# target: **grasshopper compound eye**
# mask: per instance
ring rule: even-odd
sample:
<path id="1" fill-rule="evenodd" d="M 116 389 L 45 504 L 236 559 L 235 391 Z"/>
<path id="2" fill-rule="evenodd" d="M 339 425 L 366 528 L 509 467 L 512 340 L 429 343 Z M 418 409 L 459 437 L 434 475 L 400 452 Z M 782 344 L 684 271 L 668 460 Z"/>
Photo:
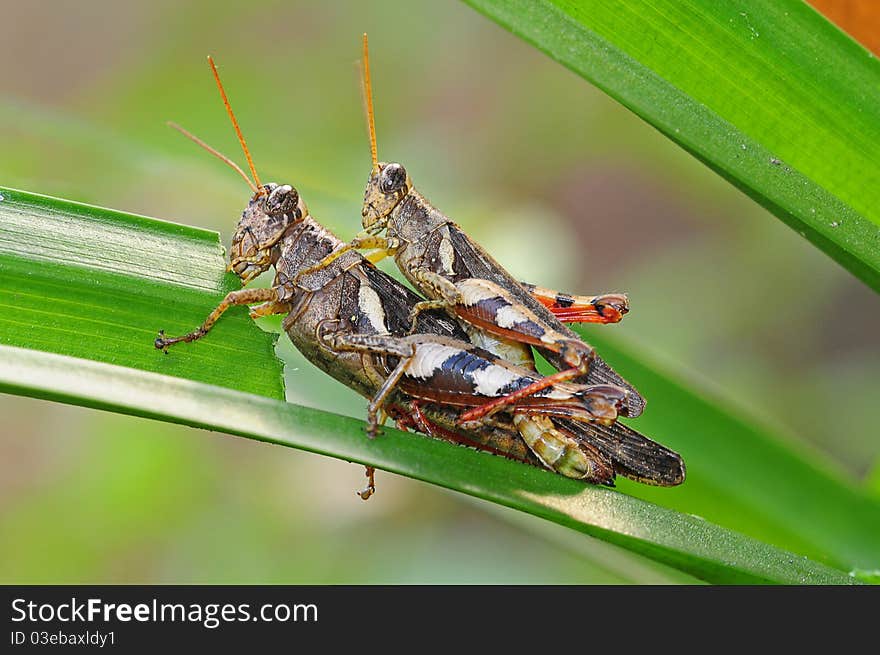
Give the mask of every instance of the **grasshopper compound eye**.
<path id="1" fill-rule="evenodd" d="M 401 164 L 396 163 L 392 163 L 385 166 L 380 174 L 379 183 L 382 192 L 389 194 L 396 192 L 402 189 L 406 186 L 407 177 L 407 173 L 405 169 Z"/>
<path id="2" fill-rule="evenodd" d="M 362 224 L 365 229 L 369 229 L 379 221 L 389 215 L 406 196 L 411 186 L 411 183 L 405 168 L 397 163 L 377 163 L 372 170 L 366 188 L 362 213 L 363 219 Z"/>
<path id="3" fill-rule="evenodd" d="M 290 185 L 278 185 L 271 190 L 265 202 L 265 209 L 268 214 L 272 216 L 279 216 L 285 214 L 291 214 L 295 209 L 299 200 L 298 192 Z"/>

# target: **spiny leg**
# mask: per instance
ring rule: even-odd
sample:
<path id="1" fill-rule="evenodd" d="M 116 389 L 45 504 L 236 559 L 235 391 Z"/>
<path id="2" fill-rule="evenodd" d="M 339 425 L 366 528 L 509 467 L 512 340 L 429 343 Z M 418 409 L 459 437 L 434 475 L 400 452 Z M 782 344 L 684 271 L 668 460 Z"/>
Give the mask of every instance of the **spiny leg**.
<path id="1" fill-rule="evenodd" d="M 524 282 L 520 283 L 540 302 L 546 307 L 560 320 L 564 322 L 581 322 L 606 324 L 619 322 L 629 310 L 628 298 L 626 294 L 612 293 L 589 296 L 564 293 Z"/>
<path id="2" fill-rule="evenodd" d="M 378 431 L 378 414 L 387 399 L 405 372 L 410 360 L 415 353 L 415 346 L 391 335 L 367 335 L 348 333 L 332 333 L 323 337 L 325 342 L 335 351 L 346 351 L 363 353 L 382 356 L 391 356 L 399 358 L 399 363 L 383 383 L 372 399 L 368 407 L 368 434 L 371 438 L 375 437 Z"/>
<path id="3" fill-rule="evenodd" d="M 564 362 L 574 370 L 570 374 L 586 375 L 595 356 L 592 347 L 582 341 L 557 331 L 555 327 L 518 300 L 511 292 L 493 281 L 477 278 L 467 278 L 457 281 L 454 286 L 460 300 L 454 303 L 449 293 L 442 296 L 450 301 L 458 318 L 502 339 L 552 351 L 559 354 Z"/>
<path id="4" fill-rule="evenodd" d="M 464 412 L 459 419 L 461 424 L 480 420 L 490 416 L 507 407 L 514 405 L 523 399 L 533 395 L 558 383 L 567 382 L 581 375 L 579 368 L 571 368 L 543 378 L 521 389 Z"/>
<path id="5" fill-rule="evenodd" d="M 427 300 L 425 301 L 421 301 L 415 304 L 409 314 L 410 320 L 410 326 L 407 334 L 413 334 L 416 330 L 419 316 L 423 311 L 427 311 L 435 309 L 445 309 L 449 307 L 449 303 L 444 300 Z"/>
<path id="6" fill-rule="evenodd" d="M 388 257 L 394 256 L 396 249 L 389 249 L 379 248 L 363 255 L 365 259 L 366 259 L 375 265 Z"/>
<path id="7" fill-rule="evenodd" d="M 608 426 L 614 424 L 620 416 L 627 416 L 628 389 L 614 385 L 600 384 L 585 386 L 581 386 L 580 391 L 575 392 L 575 396 L 580 400 L 579 404 L 560 405 L 551 400 L 533 396 L 531 399 L 518 403 L 514 411 L 530 414 L 544 414 L 550 416 L 567 418 L 580 422 Z"/>
<path id="8" fill-rule="evenodd" d="M 371 401 L 368 406 L 368 424 L 367 433 L 370 438 L 374 438 L 378 433 L 379 422 L 378 415 L 388 397 L 394 389 L 405 371 L 409 359 L 401 358 L 400 362 L 386 379 Z"/>
<path id="9" fill-rule="evenodd" d="M 552 306 L 544 303 L 557 319 L 564 323 L 614 324 L 620 322 L 629 311 L 628 298 L 622 294 L 607 294 L 593 297 L 589 305 L 576 304 L 568 307 Z"/>
<path id="10" fill-rule="evenodd" d="M 402 406 L 394 406 L 391 411 L 390 415 L 395 421 L 397 429 L 406 432 L 412 430 L 433 436 L 432 426 L 422 412 L 416 399 L 409 399 L 410 410 L 406 411 Z"/>
<path id="11" fill-rule="evenodd" d="M 435 272 L 425 268 L 419 267 L 415 267 L 410 272 L 418 288 L 423 291 L 425 295 L 438 301 L 442 301 L 451 306 L 462 304 L 465 300 L 459 290 L 453 282 L 445 277 Z"/>
<path id="12" fill-rule="evenodd" d="M 474 421 L 487 416 L 554 385 L 587 375 L 595 355 L 593 348 L 582 341 L 570 338 L 556 331 L 528 308 L 517 301 L 510 293 L 495 282 L 478 278 L 467 278 L 454 283 L 436 272 L 423 268 L 416 268 L 410 272 L 418 287 L 430 297 L 440 299 L 418 303 L 411 312 L 414 328 L 417 310 L 440 307 L 451 309 L 461 319 L 502 339 L 542 347 L 559 353 L 570 368 L 538 381 L 518 391 L 468 411 L 460 417 L 462 422 Z"/>
<path id="13" fill-rule="evenodd" d="M 419 315 L 421 312 L 434 309 L 450 309 L 464 302 L 463 298 L 453 282 L 439 274 L 427 269 L 417 267 L 410 271 L 419 289 L 432 299 L 419 302 L 410 310 L 410 328 L 409 333 L 415 332 Z"/>
<path id="14" fill-rule="evenodd" d="M 278 289 L 273 287 L 260 289 L 243 289 L 230 292 L 208 316 L 199 328 L 187 334 L 177 337 L 165 337 L 164 330 L 160 330 L 159 335 L 154 342 L 155 347 L 167 353 L 167 347 L 182 342 L 191 342 L 203 337 L 208 332 L 227 309 L 235 305 L 246 305 L 266 301 L 270 302 L 277 301 L 279 296 Z"/>
<path id="15" fill-rule="evenodd" d="M 433 437 L 440 438 L 437 432 L 439 428 L 432 422 L 428 418 L 422 410 L 421 404 L 418 400 L 414 399 L 410 401 L 413 413 L 409 418 L 411 428 Z"/>
<path id="16" fill-rule="evenodd" d="M 357 352 L 379 355 L 387 355 L 404 358 L 411 358 L 414 353 L 414 345 L 403 339 L 387 334 L 361 334 L 345 332 L 329 332 L 320 337 L 326 342 L 329 347 L 336 351 Z"/>

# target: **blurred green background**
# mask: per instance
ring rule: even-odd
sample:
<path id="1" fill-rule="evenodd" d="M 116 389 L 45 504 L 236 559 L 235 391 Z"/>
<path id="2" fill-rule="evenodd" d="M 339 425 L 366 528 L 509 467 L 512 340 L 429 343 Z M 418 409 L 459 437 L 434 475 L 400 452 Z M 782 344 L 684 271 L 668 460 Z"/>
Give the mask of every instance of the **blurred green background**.
<path id="1" fill-rule="evenodd" d="M 418 2 L 145 2 L 17 3 L 1 0 L 0 13 L 0 181 L 6 185 L 220 230 L 226 242 L 249 192 L 237 176 L 164 125 L 172 118 L 236 159 L 242 159 L 204 58 L 214 54 L 263 179 L 297 184 L 314 214 L 345 239 L 357 232 L 369 158 L 356 69 L 362 31 L 370 32 L 380 159 L 404 161 L 417 186 L 523 279 L 580 293 L 627 291 L 634 311 L 614 330 L 678 373 L 732 399 L 851 478 L 879 490 L 880 302 L 868 289 L 738 191 L 589 85 L 462 4 Z M 683 576 L 615 547 L 425 485 L 380 472 L 378 495 L 364 504 L 353 493 L 363 485 L 362 468 L 308 454 L 175 426 L 10 396 L 0 398 L 0 582 L 256 582 L 315 583 L 374 582 L 673 582 Z M 362 417 L 365 402 L 312 367 L 282 338 L 289 400 Z"/>

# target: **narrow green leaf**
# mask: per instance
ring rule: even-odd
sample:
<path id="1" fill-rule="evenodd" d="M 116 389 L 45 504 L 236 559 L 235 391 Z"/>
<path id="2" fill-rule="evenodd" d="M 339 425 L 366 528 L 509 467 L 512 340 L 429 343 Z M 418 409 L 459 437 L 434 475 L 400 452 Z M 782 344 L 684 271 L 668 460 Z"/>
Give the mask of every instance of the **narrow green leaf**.
<path id="1" fill-rule="evenodd" d="M 875 289 L 880 291 L 880 62 L 800 0 L 466 0 L 469 4 L 599 87 L 719 173 Z M 547 102 L 564 102 L 563 98 L 547 98 Z"/>
<path id="2" fill-rule="evenodd" d="M 421 436 L 388 428 L 379 439 L 367 439 L 360 421 L 228 389 L 132 369 L 0 345 L 0 390 L 222 431 L 373 466 L 452 489 L 539 516 L 640 553 L 713 583 L 849 584 L 857 581 L 846 573 L 781 550 L 690 515 L 682 514 L 608 489 L 590 486 L 532 467 Z"/>
<path id="3" fill-rule="evenodd" d="M 222 330 L 211 334 L 187 357 L 166 357 L 151 346 L 160 328 L 174 335 L 187 332 L 199 324 L 228 291 L 240 286 L 236 276 L 225 273 L 224 251 L 216 233 L 190 227 L 0 187 L 0 343 L 85 358 L 176 376 L 283 399 L 282 363 L 274 355 L 275 337 L 260 330 L 240 307 L 229 311 Z"/>

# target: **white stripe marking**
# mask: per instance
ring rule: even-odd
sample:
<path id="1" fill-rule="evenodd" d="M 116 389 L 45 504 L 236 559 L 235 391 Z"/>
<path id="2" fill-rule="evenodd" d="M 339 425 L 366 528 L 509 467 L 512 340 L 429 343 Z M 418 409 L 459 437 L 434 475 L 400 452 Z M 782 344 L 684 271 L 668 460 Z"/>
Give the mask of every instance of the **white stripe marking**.
<path id="1" fill-rule="evenodd" d="M 361 284 L 358 293 L 358 305 L 360 310 L 368 320 L 372 328 L 379 334 L 388 334 L 389 332 L 385 324 L 385 316 L 383 307 L 380 299 L 375 290 L 365 284 Z"/>
<path id="2" fill-rule="evenodd" d="M 529 318 L 523 311 L 512 305 L 507 305 L 499 309 L 496 313 L 495 318 L 495 322 L 499 327 L 507 329 L 513 328 L 516 324 L 528 322 Z"/>
<path id="3" fill-rule="evenodd" d="M 456 288 L 461 295 L 466 306 L 474 305 L 482 301 L 501 296 L 506 298 L 506 294 L 500 286 L 490 281 L 477 278 L 467 278 L 455 284 Z"/>
<path id="4" fill-rule="evenodd" d="M 453 246 L 448 236 L 442 239 L 438 248 L 442 268 L 442 272 L 446 275 L 450 276 L 454 275 L 454 268 L 455 254 Z"/>
<path id="5" fill-rule="evenodd" d="M 487 368 L 475 371 L 472 374 L 476 393 L 486 397 L 498 397 L 503 389 L 522 377 L 501 366 L 493 365 Z"/>
<path id="6" fill-rule="evenodd" d="M 463 351 L 459 348 L 435 343 L 424 343 L 417 345 L 415 353 L 410 362 L 407 368 L 407 375 L 414 378 L 423 379 L 430 378 L 435 372 L 439 370 L 444 362 L 451 357 Z"/>

